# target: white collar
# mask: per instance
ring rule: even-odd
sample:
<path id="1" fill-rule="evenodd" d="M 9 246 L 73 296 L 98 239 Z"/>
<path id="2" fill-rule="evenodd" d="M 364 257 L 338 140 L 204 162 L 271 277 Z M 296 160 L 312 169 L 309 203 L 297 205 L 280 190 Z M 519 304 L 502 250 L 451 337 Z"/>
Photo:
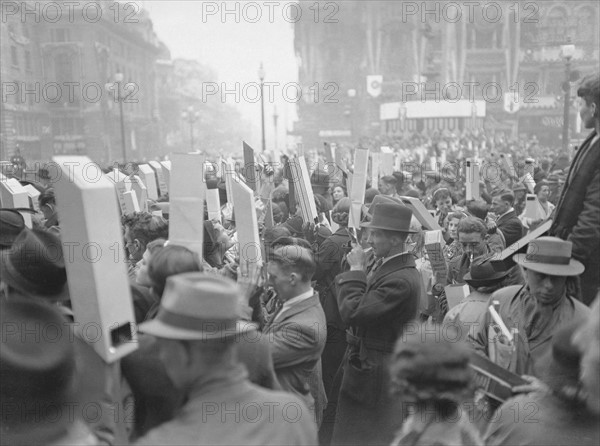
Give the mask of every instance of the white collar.
<path id="1" fill-rule="evenodd" d="M 275 319 L 278 319 L 281 314 L 286 310 L 299 303 L 308 299 L 314 295 L 314 291 L 312 287 L 309 290 L 294 297 L 284 302 L 280 310 Z"/>
<path id="2" fill-rule="evenodd" d="M 498 219 L 499 219 L 504 216 L 514 211 L 514 208 L 512 207 L 510 207 L 508 211 L 498 217 Z"/>

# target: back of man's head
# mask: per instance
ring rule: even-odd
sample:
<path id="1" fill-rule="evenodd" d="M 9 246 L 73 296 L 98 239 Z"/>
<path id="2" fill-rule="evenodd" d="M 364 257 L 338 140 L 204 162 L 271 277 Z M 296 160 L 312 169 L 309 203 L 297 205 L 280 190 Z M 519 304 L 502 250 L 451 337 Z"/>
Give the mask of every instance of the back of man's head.
<path id="1" fill-rule="evenodd" d="M 488 211 L 488 204 L 483 201 L 478 200 L 474 200 L 468 202 L 466 207 L 468 212 L 473 216 L 483 220 L 487 217 Z"/>
<path id="2" fill-rule="evenodd" d="M 473 233 L 480 233 L 484 239 L 487 234 L 487 229 L 485 225 L 481 219 L 474 217 L 469 217 L 461 219 L 459 223 L 457 228 L 457 232 L 460 240 L 460 233 L 468 234 Z"/>
<path id="3" fill-rule="evenodd" d="M 316 270 L 316 265 L 313 258 L 312 251 L 304 247 L 296 245 L 289 245 L 287 246 L 282 246 L 275 249 L 271 262 L 275 263 L 283 270 L 290 273 L 297 273 L 301 278 L 301 282 L 309 284 Z"/>

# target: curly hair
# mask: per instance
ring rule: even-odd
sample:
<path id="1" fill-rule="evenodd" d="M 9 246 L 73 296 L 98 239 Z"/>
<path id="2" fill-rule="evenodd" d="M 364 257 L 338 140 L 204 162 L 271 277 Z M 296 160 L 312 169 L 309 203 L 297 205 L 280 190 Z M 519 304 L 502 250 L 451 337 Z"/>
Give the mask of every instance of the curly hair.
<path id="1" fill-rule="evenodd" d="M 333 221 L 340 226 L 347 227 L 348 225 L 350 208 L 351 202 L 349 198 L 345 197 L 340 199 L 334 207 L 331 216 Z"/>
<path id="2" fill-rule="evenodd" d="M 482 238 L 485 238 L 487 234 L 487 228 L 481 219 L 474 217 L 467 217 L 460 220 L 457 230 L 457 234 L 464 233 L 466 234 L 471 233 L 480 233 L 482 236 Z"/>
<path id="3" fill-rule="evenodd" d="M 129 228 L 130 234 L 133 240 L 138 239 L 142 245 L 142 248 L 145 249 L 148 243 L 153 240 L 160 238 L 168 239 L 168 221 L 162 217 L 156 216 L 146 212 L 134 212 L 136 213 L 126 215 L 122 217 L 122 223 L 125 228 Z"/>

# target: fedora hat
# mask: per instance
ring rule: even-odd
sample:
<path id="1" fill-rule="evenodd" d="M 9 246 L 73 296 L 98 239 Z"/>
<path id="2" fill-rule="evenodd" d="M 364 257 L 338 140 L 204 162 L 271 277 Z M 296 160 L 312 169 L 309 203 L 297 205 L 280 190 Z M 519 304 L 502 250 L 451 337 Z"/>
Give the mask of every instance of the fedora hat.
<path id="1" fill-rule="evenodd" d="M 530 242 L 527 247 L 527 252 L 524 254 L 515 254 L 512 259 L 520 265 L 528 269 L 545 274 L 555 276 L 576 276 L 581 274 L 585 268 L 578 260 L 571 259 L 572 247 L 572 242 L 562 240 L 556 237 L 541 237 Z"/>
<path id="2" fill-rule="evenodd" d="M 66 333 L 67 320 L 56 307 L 33 299 L 16 298 L 0 302 L 0 320 L 2 327 L 2 347 L 0 351 L 0 393 L 3 406 L 1 428 L 2 444 L 48 444 L 64 433 L 72 422 L 66 414 L 58 417 L 56 409 L 69 402 L 78 401 L 77 386 L 75 342 Z"/>
<path id="3" fill-rule="evenodd" d="M 401 232 L 408 233 L 413 233 L 418 231 L 411 230 L 410 226 L 412 215 L 412 211 L 406 206 L 391 202 L 383 202 L 378 204 L 374 207 L 372 220 L 366 223 L 362 223 L 361 227 L 374 229 L 378 229 Z"/>
<path id="4" fill-rule="evenodd" d="M 395 197 L 379 194 L 374 197 L 371 203 L 368 207 L 368 215 L 372 217 L 374 210 L 375 206 L 382 203 L 395 203 L 400 205 L 405 206 L 403 202 L 399 199 Z"/>
<path id="5" fill-rule="evenodd" d="M 161 338 L 177 340 L 213 340 L 229 338 L 256 329 L 254 324 L 245 323 L 239 320 L 242 314 L 242 307 L 240 301 L 241 291 L 235 282 L 225 277 L 211 274 L 196 272 L 191 272 L 168 277 L 167 282 L 156 318 L 140 325 L 140 331 Z"/>
<path id="6" fill-rule="evenodd" d="M 28 296 L 38 297 L 56 301 L 64 301 L 69 300 L 66 271 L 60 239 L 55 235 L 47 231 L 23 229 L 18 236 L 10 249 L 2 251 L 0 255 L 0 279 L 16 290 Z"/>
<path id="7" fill-rule="evenodd" d="M 475 260 L 471 265 L 469 272 L 464 276 L 464 280 L 471 286 L 475 288 L 494 285 L 499 282 L 508 275 L 509 271 L 495 271 L 491 262 L 491 257 L 483 257 Z"/>
<path id="8" fill-rule="evenodd" d="M 13 243 L 16 238 L 25 227 L 24 218 L 17 210 L 2 208 L 0 211 L 0 246 L 3 248 L 9 248 Z"/>

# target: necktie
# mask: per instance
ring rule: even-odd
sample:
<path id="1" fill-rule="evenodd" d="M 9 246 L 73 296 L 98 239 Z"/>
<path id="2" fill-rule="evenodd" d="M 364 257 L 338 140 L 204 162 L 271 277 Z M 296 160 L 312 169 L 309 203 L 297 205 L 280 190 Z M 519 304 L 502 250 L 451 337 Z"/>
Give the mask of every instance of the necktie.
<path id="1" fill-rule="evenodd" d="M 373 265 L 367 275 L 367 281 L 369 281 L 373 276 L 379 268 L 383 263 L 384 258 L 379 258 L 379 259 L 375 261 Z"/>

